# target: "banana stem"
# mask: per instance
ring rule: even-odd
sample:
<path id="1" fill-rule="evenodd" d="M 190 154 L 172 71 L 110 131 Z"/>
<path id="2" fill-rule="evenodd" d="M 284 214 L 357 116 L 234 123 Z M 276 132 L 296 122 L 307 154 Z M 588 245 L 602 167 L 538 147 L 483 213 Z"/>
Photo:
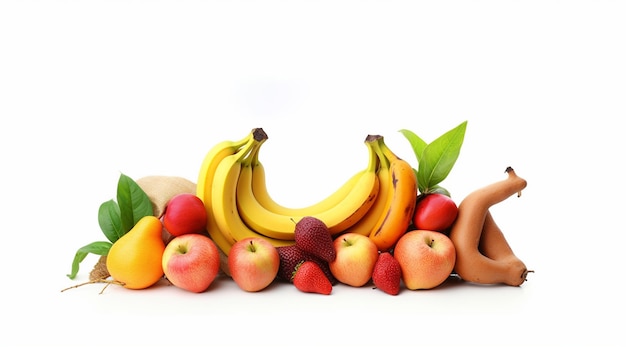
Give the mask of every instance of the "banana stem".
<path id="1" fill-rule="evenodd" d="M 379 156 L 377 153 L 375 144 L 377 141 L 373 143 L 369 142 L 366 143 L 369 148 L 369 159 L 368 166 L 366 171 L 377 171 L 379 165 L 381 161 Z"/>
<path id="2" fill-rule="evenodd" d="M 385 140 L 381 137 L 379 144 L 381 150 L 384 154 L 385 156 L 391 160 L 400 160 L 400 158 L 388 147 L 384 141 Z"/>
<path id="3" fill-rule="evenodd" d="M 261 145 L 266 141 L 264 140 L 258 141 L 257 142 L 256 137 L 254 141 L 258 143 L 258 144 L 253 145 L 247 157 L 242 160 L 242 165 L 245 166 L 249 166 L 254 165 L 259 162 L 258 161 L 258 155 L 260 151 Z"/>
<path id="4" fill-rule="evenodd" d="M 260 141 L 260 142 L 264 141 L 268 139 L 268 136 L 266 132 L 261 128 L 253 128 L 252 131 L 254 138 L 256 141 Z"/>
<path id="5" fill-rule="evenodd" d="M 258 162 L 258 154 L 260 151 L 261 145 L 269 138 L 262 128 L 254 128 L 252 131 L 252 142 L 250 146 L 244 149 L 249 153 L 242 155 L 243 159 L 241 159 L 242 165 L 248 166 Z"/>
<path id="6" fill-rule="evenodd" d="M 247 144 L 247 143 L 253 139 L 254 135 L 254 130 L 252 130 L 247 136 L 233 143 L 233 147 L 240 148 Z"/>
<path id="7" fill-rule="evenodd" d="M 369 135 L 366 139 L 367 144 L 372 147 L 378 158 L 380 166 L 384 167 L 389 168 L 390 164 L 389 158 L 384 154 L 381 148 L 381 144 L 384 140 L 384 137 L 380 135 Z"/>

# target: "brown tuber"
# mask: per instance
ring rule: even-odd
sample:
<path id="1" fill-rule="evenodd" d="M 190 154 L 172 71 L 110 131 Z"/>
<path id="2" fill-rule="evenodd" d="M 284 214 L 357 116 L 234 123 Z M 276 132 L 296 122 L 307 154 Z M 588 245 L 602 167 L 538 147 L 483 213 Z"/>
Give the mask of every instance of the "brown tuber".
<path id="1" fill-rule="evenodd" d="M 489 210 L 491 206 L 503 201 L 514 194 L 521 195 L 521 191 L 527 186 L 527 181 L 519 177 L 512 168 L 508 167 L 506 171 L 508 177 L 504 180 L 496 182 L 476 190 L 469 194 L 459 205 L 457 218 L 450 231 L 450 237 L 456 248 L 457 256 L 455 271 L 462 280 L 483 284 L 506 284 L 512 286 L 519 286 L 524 282 L 529 271 L 521 260 L 514 254 L 500 229 L 496 224 Z"/>

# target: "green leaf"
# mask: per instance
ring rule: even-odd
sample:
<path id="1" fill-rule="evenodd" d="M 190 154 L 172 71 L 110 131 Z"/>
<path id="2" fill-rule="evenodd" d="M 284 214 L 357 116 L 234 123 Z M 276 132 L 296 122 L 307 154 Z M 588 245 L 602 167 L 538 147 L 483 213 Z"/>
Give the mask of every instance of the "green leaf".
<path id="1" fill-rule="evenodd" d="M 123 236 L 125 232 L 123 232 L 121 225 L 120 209 L 118 204 L 112 199 L 101 204 L 98 214 L 98 219 L 100 227 L 102 231 L 109 241 L 113 243 Z"/>
<path id="2" fill-rule="evenodd" d="M 80 263 L 84 260 L 88 253 L 92 253 L 100 255 L 106 255 L 114 242 L 115 242 L 130 230 L 143 217 L 154 214 L 151 202 L 148 196 L 139 186 L 136 182 L 126 175 L 121 174 L 118 182 L 117 191 L 117 202 L 112 199 L 101 204 L 98 213 L 98 221 L 103 234 L 108 238 L 109 242 L 102 241 L 94 242 L 83 247 L 77 251 L 72 264 L 72 272 L 67 275 L 69 278 L 74 279 L 78 272 Z"/>
<path id="3" fill-rule="evenodd" d="M 461 147 L 463 142 L 467 124 L 466 120 L 456 127 L 445 133 L 427 145 L 423 152 L 418 167 L 418 181 L 420 193 L 428 193 L 431 188 L 436 186 L 447 177 L 459 156 Z"/>
<path id="4" fill-rule="evenodd" d="M 415 154 L 418 163 L 420 163 L 423 152 L 427 145 L 427 143 L 416 134 L 408 129 L 402 129 L 398 131 L 404 135 L 404 136 L 409 142 Z"/>
<path id="5" fill-rule="evenodd" d="M 79 248 L 75 255 L 72 265 L 72 269 L 71 273 L 66 275 L 71 279 L 74 279 L 79 271 L 79 265 L 86 257 L 90 253 L 98 255 L 107 255 L 113 243 L 102 241 L 96 241 L 84 246 Z"/>
<path id="6" fill-rule="evenodd" d="M 449 197 L 451 197 L 451 195 L 449 191 L 445 188 L 438 185 L 434 185 L 436 186 L 429 187 L 428 190 L 429 193 L 436 193 L 445 195 Z"/>
<path id="7" fill-rule="evenodd" d="M 136 182 L 129 177 L 121 173 L 118 183 L 117 192 L 117 201 L 120 209 L 121 227 L 124 234 L 130 230 L 142 217 L 153 214 L 152 206 L 149 198 L 145 192 L 139 187 Z"/>

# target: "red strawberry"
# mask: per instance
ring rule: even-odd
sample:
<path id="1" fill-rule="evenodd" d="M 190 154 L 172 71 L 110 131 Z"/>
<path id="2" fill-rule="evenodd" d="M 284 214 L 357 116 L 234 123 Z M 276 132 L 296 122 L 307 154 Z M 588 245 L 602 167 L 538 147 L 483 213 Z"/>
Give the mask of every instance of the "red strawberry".
<path id="1" fill-rule="evenodd" d="M 332 237 L 328 228 L 324 222 L 315 217 L 307 216 L 298 221 L 296 224 L 294 233 L 296 246 L 303 250 L 312 254 L 328 262 L 335 261 L 336 253 L 333 243 Z"/>
<path id="2" fill-rule="evenodd" d="M 399 263 L 390 252 L 381 252 L 375 264 L 372 276 L 372 280 L 375 286 L 390 295 L 396 295 L 400 292 L 401 274 L 401 268 Z"/>
<path id="3" fill-rule="evenodd" d="M 328 295 L 332 292 L 332 284 L 318 264 L 312 261 L 304 261 L 296 266 L 296 269 L 293 275 L 293 283 L 297 289 L 303 292 L 310 293 L 316 293 Z"/>
<path id="4" fill-rule="evenodd" d="M 277 247 L 280 259 L 280 264 L 277 278 L 285 281 L 292 282 L 292 276 L 297 265 L 305 260 L 312 261 L 318 264 L 327 277 L 333 285 L 338 282 L 331 272 L 328 263 L 300 249 L 295 245 L 291 245 L 289 246 L 281 246 Z"/>

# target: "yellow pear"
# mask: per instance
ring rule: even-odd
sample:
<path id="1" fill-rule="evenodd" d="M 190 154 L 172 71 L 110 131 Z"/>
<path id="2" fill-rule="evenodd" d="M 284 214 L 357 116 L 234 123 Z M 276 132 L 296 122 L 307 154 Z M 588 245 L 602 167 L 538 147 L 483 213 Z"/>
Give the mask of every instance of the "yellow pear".
<path id="1" fill-rule="evenodd" d="M 162 267 L 162 258 L 165 247 L 162 237 L 162 224 L 160 220 L 153 216 L 147 216 L 140 219 L 133 228 L 115 242 L 111 247 L 108 254 L 106 263 L 108 271 L 114 280 L 124 283 L 124 287 L 131 289 L 143 289 L 151 286 L 157 282 L 164 275 Z"/>

